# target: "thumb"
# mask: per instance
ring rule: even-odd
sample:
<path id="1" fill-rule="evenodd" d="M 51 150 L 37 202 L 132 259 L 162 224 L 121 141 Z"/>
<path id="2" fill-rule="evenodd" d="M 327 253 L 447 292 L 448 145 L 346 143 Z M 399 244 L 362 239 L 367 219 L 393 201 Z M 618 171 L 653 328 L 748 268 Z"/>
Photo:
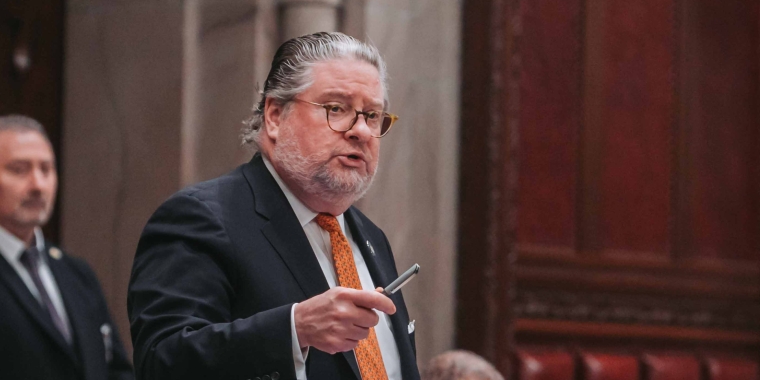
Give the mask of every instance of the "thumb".
<path id="1" fill-rule="evenodd" d="M 352 300 L 355 305 L 369 309 L 376 309 L 389 315 L 395 314 L 396 310 L 395 305 L 391 299 L 380 293 L 375 291 L 359 291 L 352 294 Z"/>

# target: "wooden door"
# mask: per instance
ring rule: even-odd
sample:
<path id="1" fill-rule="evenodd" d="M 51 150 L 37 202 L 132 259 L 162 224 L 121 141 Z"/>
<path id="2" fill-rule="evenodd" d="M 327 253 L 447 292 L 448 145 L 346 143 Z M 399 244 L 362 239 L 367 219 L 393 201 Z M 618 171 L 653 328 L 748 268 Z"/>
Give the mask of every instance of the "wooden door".
<path id="1" fill-rule="evenodd" d="M 713 354 L 755 359 L 760 343 L 760 99 L 760 1 L 725 2 L 721 1 L 491 0 L 464 3 L 462 145 L 458 322 L 458 344 L 493 359 L 502 371 L 510 372 L 509 353 L 526 347 L 559 349 L 572 353 L 587 350 L 635 355 L 672 351 L 702 359 Z"/>
<path id="2" fill-rule="evenodd" d="M 63 26 L 64 14 L 63 0 L 2 0 L 0 4 L 0 115 L 15 114 L 23 114 L 35 118 L 44 125 L 50 138 L 57 156 L 59 171 L 59 181 L 65 180 L 60 172 L 62 156 L 60 148 L 62 97 Z M 45 230 L 46 238 L 58 242 L 58 205 Z M 62 199 L 59 191 L 58 200 Z"/>

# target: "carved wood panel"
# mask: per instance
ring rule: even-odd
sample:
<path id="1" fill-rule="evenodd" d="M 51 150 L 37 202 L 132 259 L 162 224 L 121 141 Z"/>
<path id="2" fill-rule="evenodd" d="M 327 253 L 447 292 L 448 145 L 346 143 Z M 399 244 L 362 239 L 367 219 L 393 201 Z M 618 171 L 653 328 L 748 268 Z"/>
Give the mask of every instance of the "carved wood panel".
<path id="1" fill-rule="evenodd" d="M 601 0 L 587 0 L 586 7 L 584 91 L 583 156 L 583 178 L 579 192 L 583 194 L 585 212 L 583 244 L 586 250 L 603 253 L 623 253 L 664 256 L 668 254 L 668 216 L 670 212 L 669 186 L 670 182 L 670 126 L 673 112 L 672 85 L 673 7 L 671 3 L 658 0 L 623 2 L 612 2 Z"/>
<path id="2" fill-rule="evenodd" d="M 760 0 L 730 3 L 715 0 L 610 2 L 602 0 L 492 0 L 465 3 L 463 83 L 458 344 L 500 363 L 508 349 L 534 344 L 591 347 L 656 347 L 666 342 L 669 347 L 692 350 L 711 347 L 721 351 L 748 354 L 760 346 L 760 237 Z"/>
<path id="3" fill-rule="evenodd" d="M 726 3 L 714 0 L 699 0 L 684 8 L 682 31 L 680 124 L 684 141 L 681 182 L 684 213 L 681 217 L 684 255 L 693 257 L 731 259 L 758 261 L 758 187 L 756 167 L 760 164 L 757 153 L 758 131 L 759 74 L 758 37 L 758 1 L 749 1 Z"/>
<path id="4" fill-rule="evenodd" d="M 520 128 L 519 177 L 516 202 L 518 218 L 516 238 L 521 247 L 574 252 L 576 245 L 576 189 L 578 177 L 578 157 L 581 120 L 582 88 L 581 77 L 582 36 L 581 1 L 567 1 L 563 2 L 540 0 L 521 2 L 522 33 L 519 47 L 521 67 L 519 83 L 520 93 L 520 107 L 519 112 Z"/>

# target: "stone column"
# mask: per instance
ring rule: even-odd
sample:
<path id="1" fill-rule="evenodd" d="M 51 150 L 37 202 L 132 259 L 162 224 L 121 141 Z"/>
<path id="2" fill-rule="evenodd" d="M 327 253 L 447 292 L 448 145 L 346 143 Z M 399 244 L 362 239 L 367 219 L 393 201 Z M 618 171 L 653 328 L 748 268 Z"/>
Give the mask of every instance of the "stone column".
<path id="1" fill-rule="evenodd" d="M 279 0 L 281 26 L 280 27 L 281 35 L 281 39 L 283 42 L 291 38 L 311 33 L 323 31 L 336 31 L 340 30 L 340 9 L 342 0 Z"/>
<path id="2" fill-rule="evenodd" d="M 216 177 L 229 171 L 235 164 L 247 161 L 251 154 L 241 147 L 240 133 L 243 120 L 248 117 L 257 97 L 255 93 L 255 36 L 258 9 L 256 0 L 186 0 L 184 9 L 183 48 L 183 85 L 181 137 L 181 186 L 185 186 L 200 181 Z"/>

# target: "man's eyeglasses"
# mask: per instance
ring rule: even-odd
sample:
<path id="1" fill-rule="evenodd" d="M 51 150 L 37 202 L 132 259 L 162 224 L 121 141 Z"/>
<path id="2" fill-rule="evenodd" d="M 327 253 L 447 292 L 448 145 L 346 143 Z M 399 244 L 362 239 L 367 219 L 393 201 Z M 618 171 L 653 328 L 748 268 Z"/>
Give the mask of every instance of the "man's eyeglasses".
<path id="1" fill-rule="evenodd" d="M 322 107 L 326 112 L 326 116 L 329 128 L 336 132 L 346 132 L 353 128 L 357 121 L 360 115 L 364 115 L 366 123 L 370 130 L 373 137 L 380 138 L 387 134 L 394 123 L 398 120 L 398 116 L 390 113 L 379 111 L 358 111 L 347 105 L 342 103 L 332 103 L 322 104 L 295 98 L 294 100 Z"/>

